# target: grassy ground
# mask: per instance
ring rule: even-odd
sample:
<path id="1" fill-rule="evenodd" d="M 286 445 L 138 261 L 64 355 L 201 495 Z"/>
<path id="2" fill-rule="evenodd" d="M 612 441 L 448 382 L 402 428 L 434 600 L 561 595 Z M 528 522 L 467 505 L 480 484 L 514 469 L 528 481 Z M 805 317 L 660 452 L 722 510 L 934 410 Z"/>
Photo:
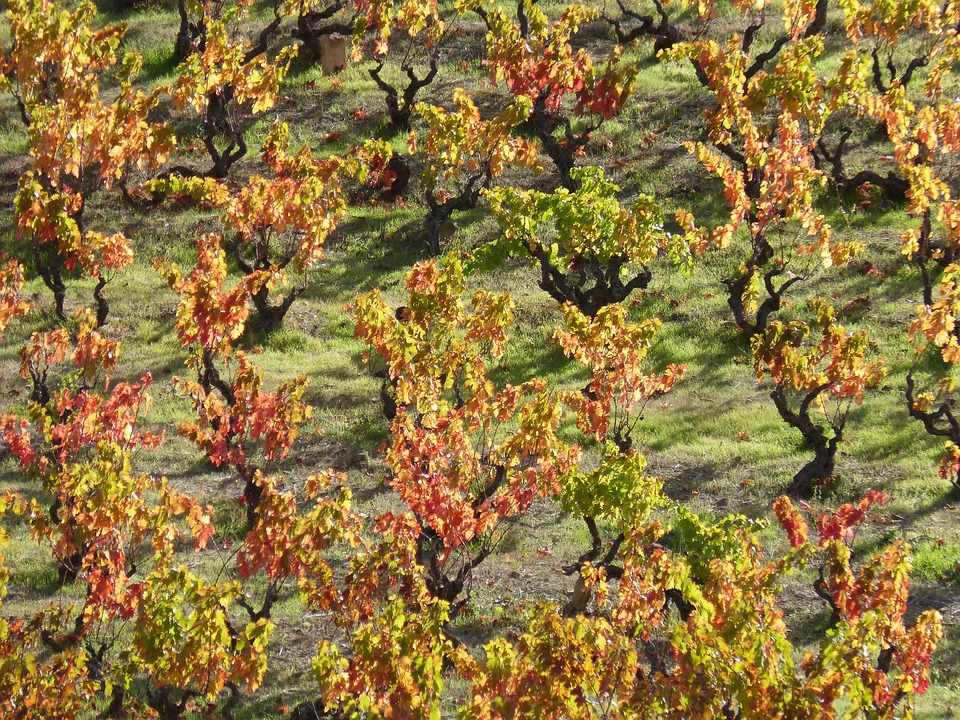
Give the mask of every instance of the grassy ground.
<path id="1" fill-rule="evenodd" d="M 883 517 L 859 533 L 854 548 L 862 554 L 896 537 L 906 537 L 915 551 L 911 613 L 934 607 L 944 613 L 946 635 L 935 656 L 934 686 L 920 704 L 920 718 L 952 718 L 960 698 L 960 500 L 936 473 L 940 445 L 905 413 L 904 377 L 914 358 L 906 331 L 920 297 L 920 281 L 899 253 L 899 235 L 909 221 L 900 208 L 844 201 L 829 217 L 838 235 L 868 242 L 864 257 L 845 270 L 808 269 L 811 277 L 792 293 L 783 318 L 806 317 L 813 296 L 830 296 L 850 328 L 867 328 L 892 372 L 851 414 L 838 465 L 839 483 L 813 505 L 832 507 L 875 488 L 891 495 Z M 659 317 L 665 324 L 650 358 L 651 369 L 677 361 L 689 365 L 686 381 L 646 410 L 635 444 L 647 455 L 650 471 L 663 477 L 669 495 L 708 515 L 736 513 L 770 520 L 770 503 L 809 456 L 798 435 L 781 421 L 768 397 L 770 387 L 755 380 L 749 348 L 732 323 L 720 280 L 740 261 L 735 252 L 705 258 L 688 276 L 665 264 L 654 266 L 653 293 L 637 298 L 634 315 Z M 311 272 L 309 287 L 278 332 L 245 338 L 272 385 L 301 373 L 311 380 L 305 399 L 317 409 L 283 468 L 294 484 L 310 472 L 331 466 L 347 472 L 365 513 L 397 506 L 387 487 L 381 447 L 389 432 L 378 403 L 379 381 L 363 366 L 347 308 L 357 293 L 378 287 L 393 305 L 402 300 L 404 271 L 425 255 L 422 225 L 425 206 L 416 188 L 403 206 L 357 203 L 329 241 L 324 264 Z M 242 526 L 238 482 L 204 462 L 174 428 L 189 416 L 189 404 L 172 389 L 171 377 L 190 374 L 172 328 L 175 298 L 149 265 L 158 255 L 192 266 L 193 239 L 216 220 L 193 209 L 131 209 L 113 193 L 96 197 L 90 227 L 123 229 L 135 240 L 136 264 L 108 286 L 110 333 L 124 342 L 116 379 L 133 379 L 149 369 L 156 379 L 148 425 L 169 435 L 160 449 L 137 458 L 142 471 L 169 476 L 176 487 L 206 496 L 217 508 L 216 524 L 228 536 Z M 602 164 L 623 188 L 624 200 L 642 191 L 656 196 L 666 210 L 689 207 L 705 225 L 725 212 L 716 185 L 679 144 L 701 133 L 701 113 L 710 100 L 685 65 L 660 63 L 642 46 L 634 51 L 642 65 L 633 104 L 596 133 L 581 163 Z M 553 504 L 544 501 L 508 528 L 500 552 L 479 570 L 471 609 L 458 620 L 455 632 L 477 644 L 519 625 L 523 607 L 540 598 L 563 601 L 573 582 L 559 571 L 589 545 L 584 527 Z M 334 79 L 322 77 L 318 65 L 296 60 L 277 108 L 249 124 L 248 145 L 255 149 L 277 116 L 290 123 L 293 143 L 306 142 L 319 153 L 343 152 L 362 139 L 382 136 L 402 148 L 407 137 L 386 125 L 382 98 L 367 73 L 370 62 L 350 67 Z M 498 271 L 472 278 L 473 286 L 511 291 L 517 303 L 517 324 L 496 377 L 510 382 L 544 375 L 556 386 L 581 387 L 586 377 L 562 357 L 550 338 L 561 319 L 555 303 L 537 287 L 533 269 L 511 260 Z M 244 716 L 268 717 L 294 692 L 310 697 L 309 659 L 326 627 L 321 618 L 304 613 L 292 591 L 277 608 L 272 677 Z M 169 59 L 176 30 L 176 14 L 168 3 L 123 10 L 104 6 L 100 21 L 129 23 L 124 49 L 144 53 L 146 83 L 170 82 L 175 70 Z M 464 86 L 487 110 L 503 107 L 503 92 L 490 88 L 483 66 L 483 25 L 465 20 L 443 55 L 443 70 L 424 98 L 448 103 L 453 87 Z M 20 525 L 11 532 L 12 573 L 5 614 L 17 615 L 74 591 L 57 583 L 56 571 Z M 0 409 L 24 412 L 27 394 L 19 376 L 18 349 L 32 331 L 55 327 L 51 298 L 35 277 L 26 288 L 38 301 L 38 312 L 9 328 L 0 347 Z M 8 99 L 0 103 L 0 247 L 17 257 L 11 205 L 18 177 L 28 162 L 26 136 Z M 784 595 L 788 619 L 801 641 L 824 629 L 828 613 L 811 589 L 812 575 L 798 578 Z M 448 251 L 465 252 L 495 235 L 495 225 L 483 209 L 461 218 Z M 92 282 L 70 281 L 68 309 L 90 304 Z M 0 465 L 0 483 L 33 493 L 7 457 Z M 541 178 L 518 174 L 506 181 L 549 189 L 557 182 L 550 166 Z M 582 42 L 599 47 L 610 41 L 604 25 L 588 26 Z M 253 154 L 232 173 L 239 179 L 258 167 Z M 165 106 L 161 112 L 189 134 L 192 125 Z M 883 271 L 880 278 L 866 276 L 864 261 Z M 201 167 L 205 160 L 198 154 L 184 159 Z M 778 549 L 775 531 L 768 532 L 772 552 Z"/>

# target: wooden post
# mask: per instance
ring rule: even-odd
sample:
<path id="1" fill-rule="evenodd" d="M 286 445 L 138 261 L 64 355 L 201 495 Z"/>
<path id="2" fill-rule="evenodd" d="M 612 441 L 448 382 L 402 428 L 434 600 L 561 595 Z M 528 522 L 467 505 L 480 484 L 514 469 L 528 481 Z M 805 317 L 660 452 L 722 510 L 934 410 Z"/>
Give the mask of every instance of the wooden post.
<path id="1" fill-rule="evenodd" d="M 332 34 L 328 35 L 321 35 L 320 40 L 322 73 L 324 76 L 337 73 L 346 67 L 346 39 L 343 35 L 337 34 Z"/>

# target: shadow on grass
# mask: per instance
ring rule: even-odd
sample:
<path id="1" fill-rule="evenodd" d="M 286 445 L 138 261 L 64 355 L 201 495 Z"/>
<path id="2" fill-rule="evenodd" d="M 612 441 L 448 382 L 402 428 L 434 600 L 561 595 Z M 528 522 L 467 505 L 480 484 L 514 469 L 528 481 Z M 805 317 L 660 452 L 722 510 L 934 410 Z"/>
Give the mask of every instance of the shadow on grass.
<path id="1" fill-rule="evenodd" d="M 391 210 L 377 206 L 370 208 L 371 213 L 345 218 L 327 242 L 328 264 L 318 271 L 316 281 L 311 283 L 301 297 L 342 306 L 353 302 L 357 293 L 368 289 L 385 287 L 384 280 L 410 268 L 416 261 L 427 258 L 426 248 L 422 246 L 422 218 L 407 210 L 399 221 L 395 216 L 386 214 Z"/>

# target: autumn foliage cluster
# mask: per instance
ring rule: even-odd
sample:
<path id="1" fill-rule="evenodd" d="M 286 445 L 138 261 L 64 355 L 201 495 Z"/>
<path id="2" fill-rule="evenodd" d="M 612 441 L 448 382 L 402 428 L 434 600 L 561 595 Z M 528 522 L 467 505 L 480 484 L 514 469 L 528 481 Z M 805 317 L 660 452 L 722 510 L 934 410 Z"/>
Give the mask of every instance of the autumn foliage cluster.
<path id="1" fill-rule="evenodd" d="M 27 277 L 37 277 L 52 294 L 53 316 L 18 352 L 30 404 L 0 417 L 3 452 L 32 487 L 30 495 L 0 494 L 2 527 L 24 526 L 56 567 L 62 593 L 33 614 L 0 618 L 0 715 L 12 718 L 237 717 L 270 677 L 276 603 L 293 601 L 328 620 L 331 629 L 312 654 L 315 699 L 296 711 L 331 718 L 602 718 L 900 718 L 926 689 L 942 622 L 934 610 L 908 617 L 910 548 L 898 539 L 868 557 L 852 556 L 852 538 L 887 498 L 865 487 L 863 500 L 817 513 L 805 500 L 830 483 L 851 412 L 888 374 L 865 330 L 845 329 L 827 298 L 788 314 L 790 289 L 855 262 L 864 244 L 834 237 L 822 198 L 868 191 L 907 207 L 902 253 L 924 283 L 908 328 L 917 358 L 908 376 L 903 411 L 945 442 L 941 477 L 960 476 L 960 423 L 954 409 L 950 366 L 960 364 L 960 212 L 950 169 L 960 142 L 960 107 L 949 92 L 960 56 L 960 4 L 812 1 L 681 4 L 568 6 L 553 17 L 532 0 L 509 7 L 488 0 L 465 0 L 448 9 L 428 0 L 276 1 L 269 25 L 255 29 L 247 3 L 178 1 L 177 79 L 150 90 L 138 80 L 142 59 L 119 51 L 125 28 L 94 23 L 94 5 L 10 0 L 9 45 L 0 52 L 0 80 L 29 136 L 30 157 L 15 196 L 15 253 L 0 264 L 0 333 L 49 300 L 23 292 Z M 644 410 L 689 375 L 684 363 L 656 365 L 650 355 L 662 323 L 629 301 L 663 274 L 718 260 L 731 271 L 716 284 L 777 412 L 814 455 L 773 504 L 785 552 L 771 555 L 759 523 L 742 516 L 704 519 L 668 497 L 638 448 Z M 241 338 L 281 327 L 357 193 L 401 203 L 415 157 L 425 201 L 424 258 L 408 271 L 402 304 L 375 290 L 358 295 L 349 311 L 390 423 L 384 463 L 398 509 L 370 516 L 358 510 L 345 475 L 325 469 L 296 484 L 282 470 L 312 409 L 304 399 L 310 377 L 272 383 Z M 134 263 L 137 243 L 89 208 L 113 190 L 137 209 L 196 204 L 216 214 L 215 227 L 196 237 L 193 267 L 147 257 L 177 300 L 172 323 L 185 368 L 172 382 L 193 413 L 176 429 L 212 465 L 240 481 L 245 526 L 235 543 L 218 534 L 214 508 L 137 467 L 166 437 L 144 429 L 155 379 L 114 380 L 124 344 L 109 331 L 109 285 Z M 584 156 L 594 135 L 629 103 L 641 67 L 635 53 L 652 43 L 659 61 L 689 67 L 710 99 L 704 134 L 684 146 L 723 191 L 724 218 L 665 211 L 652 196 L 632 198 Z M 240 175 L 248 119 L 274 108 L 294 56 L 334 31 L 350 35 L 353 59 L 373 58 L 391 122 L 413 128 L 406 151 L 372 139 L 337 157 L 292 145 L 288 126 L 277 121 L 262 147 L 257 173 Z M 457 636 L 456 621 L 471 609 L 478 567 L 499 551 L 507 527 L 535 504 L 549 501 L 584 521 L 592 545 L 564 567 L 575 589 L 566 605 L 538 601 L 517 630 L 474 648 Z M 509 293 L 472 288 L 511 257 L 529 263 L 563 320 L 552 335 L 559 353 L 589 378 L 581 389 L 538 377 L 507 383 L 495 368 L 510 346 L 516 307 Z M 464 16 L 484 25 L 490 84 L 504 93 L 497 113 L 487 113 L 461 88 L 444 108 L 414 101 L 436 74 L 436 53 Z M 779 602 L 787 577 L 811 575 L 830 619 L 820 639 L 801 646 Z M 465 255 L 442 255 L 460 214 L 481 207 L 491 213 L 498 236 Z M 381 71 L 405 47 L 427 48 L 429 69 L 420 74 L 406 52 L 406 89 L 384 81 Z M 850 150 L 866 128 L 890 147 L 886 175 Z M 95 284 L 91 307 L 67 308 L 67 284 L 82 276 Z M 577 33 L 601 23 L 612 40 L 605 56 L 586 50 Z M 187 166 L 177 147 L 195 140 L 210 167 Z M 842 46 L 838 62 L 820 63 L 830 23 Z M 178 138 L 163 114 L 176 112 L 196 136 Z M 534 187 L 508 184 L 507 177 L 550 177 Z M 0 598 L 10 575 L 0 556 Z M 280 36 L 292 23 L 299 46 Z"/>

